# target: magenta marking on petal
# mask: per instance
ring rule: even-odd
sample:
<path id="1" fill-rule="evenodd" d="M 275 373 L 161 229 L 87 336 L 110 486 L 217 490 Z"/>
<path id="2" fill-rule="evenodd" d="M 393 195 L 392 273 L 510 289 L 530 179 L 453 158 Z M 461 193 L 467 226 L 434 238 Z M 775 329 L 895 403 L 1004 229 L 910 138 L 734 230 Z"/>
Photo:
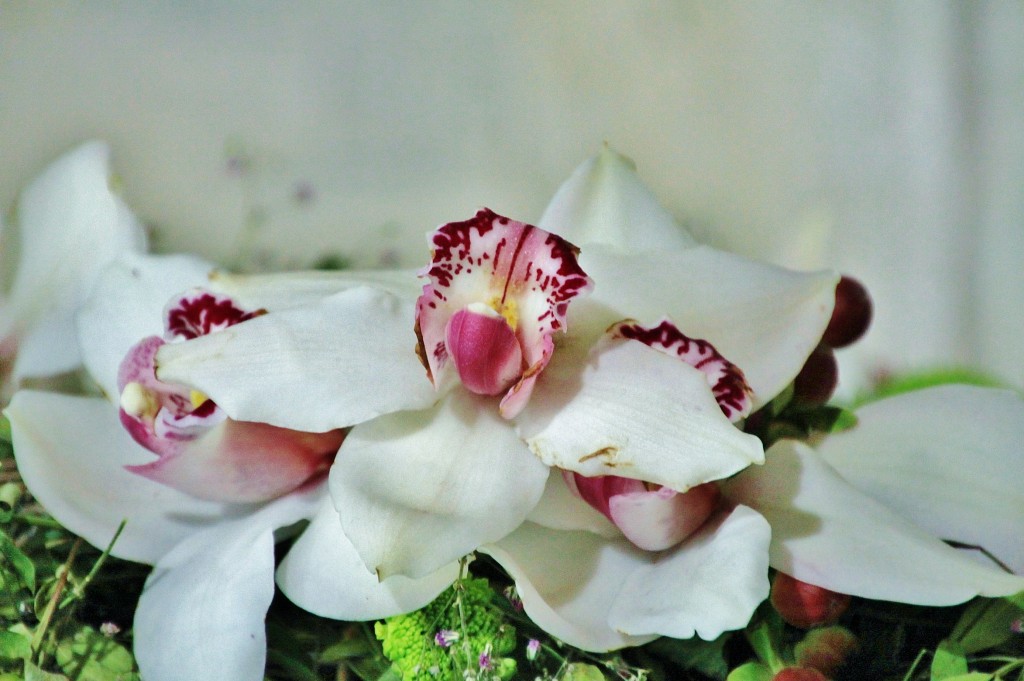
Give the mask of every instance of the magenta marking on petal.
<path id="1" fill-rule="evenodd" d="M 656 326 L 649 328 L 633 322 L 621 322 L 613 326 L 609 331 L 613 336 L 638 341 L 671 356 L 676 356 L 705 374 L 722 411 L 733 422 L 749 414 L 753 404 L 752 392 L 741 369 L 724 358 L 710 342 L 700 339 L 692 339 L 681 332 L 671 321 L 664 319 Z"/>
<path id="2" fill-rule="evenodd" d="M 169 339 L 193 339 L 220 330 L 263 314 L 265 310 L 249 311 L 244 310 L 228 297 L 213 294 L 201 289 L 196 289 L 185 294 L 167 309 L 165 325 Z"/>

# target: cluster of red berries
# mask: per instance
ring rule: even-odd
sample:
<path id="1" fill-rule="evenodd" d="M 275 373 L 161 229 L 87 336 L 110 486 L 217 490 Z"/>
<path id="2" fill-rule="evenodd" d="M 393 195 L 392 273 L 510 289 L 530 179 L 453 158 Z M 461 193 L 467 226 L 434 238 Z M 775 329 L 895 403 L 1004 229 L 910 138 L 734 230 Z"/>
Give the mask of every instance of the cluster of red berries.
<path id="1" fill-rule="evenodd" d="M 844 275 L 835 289 L 835 304 L 831 318 L 820 343 L 812 353 L 794 381 L 794 400 L 806 406 L 825 404 L 831 396 L 838 382 L 838 367 L 833 350 L 850 346 L 862 337 L 870 324 L 872 313 L 872 301 L 866 289 L 859 281 Z"/>
<path id="2" fill-rule="evenodd" d="M 771 586 L 770 601 L 773 607 L 789 625 L 802 629 L 814 629 L 796 649 L 796 665 L 783 668 L 774 674 L 771 681 L 826 681 L 844 662 L 857 645 L 854 635 L 842 627 L 833 626 L 847 609 L 851 601 L 850 595 L 837 593 L 802 581 L 780 572 L 776 574 Z"/>

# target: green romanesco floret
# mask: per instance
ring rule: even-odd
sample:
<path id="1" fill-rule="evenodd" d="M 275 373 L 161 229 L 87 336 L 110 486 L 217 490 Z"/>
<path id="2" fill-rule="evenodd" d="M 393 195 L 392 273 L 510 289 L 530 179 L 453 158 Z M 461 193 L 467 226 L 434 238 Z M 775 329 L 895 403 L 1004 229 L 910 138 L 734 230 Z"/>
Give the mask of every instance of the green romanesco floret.
<path id="1" fill-rule="evenodd" d="M 421 610 L 389 618 L 375 625 L 376 636 L 382 643 L 383 652 L 404 681 L 454 681 L 466 678 L 493 679 L 508 679 L 515 675 L 515 660 L 502 658 L 514 651 L 516 640 L 514 628 L 505 622 L 501 611 L 493 602 L 496 595 L 486 579 L 468 578 L 459 582 Z"/>

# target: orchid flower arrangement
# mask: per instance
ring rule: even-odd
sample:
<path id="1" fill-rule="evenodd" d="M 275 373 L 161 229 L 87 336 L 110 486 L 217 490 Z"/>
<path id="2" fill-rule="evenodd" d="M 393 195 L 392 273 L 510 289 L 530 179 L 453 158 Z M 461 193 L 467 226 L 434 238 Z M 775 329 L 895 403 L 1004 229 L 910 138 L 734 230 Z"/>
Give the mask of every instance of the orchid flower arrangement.
<path id="1" fill-rule="evenodd" d="M 923 605 L 947 605 L 1022 592 L 1024 501 L 1012 482 L 1024 428 L 1024 402 L 1011 392 L 950 386 L 908 395 L 861 408 L 856 427 L 811 444 L 790 438 L 766 443 L 745 429 L 748 416 L 779 404 L 831 327 L 838 274 L 791 272 L 699 245 L 671 218 L 637 176 L 631 162 L 606 148 L 569 177 L 535 227 L 483 208 L 467 220 L 445 224 L 428 236 L 430 259 L 424 270 L 234 276 L 193 257 L 127 254 L 111 259 L 77 308 L 75 346 L 96 388 L 90 396 L 21 390 L 7 407 L 19 469 L 30 490 L 63 525 L 102 548 L 126 520 L 112 555 L 155 565 L 135 612 L 134 651 L 144 679 L 261 679 L 265 664 L 264 618 L 277 585 L 292 602 L 315 615 L 346 621 L 378 620 L 420 609 L 460 579 L 469 553 L 487 554 L 511 577 L 524 611 L 544 632 L 582 651 L 605 652 L 644 644 L 659 637 L 712 639 L 746 626 L 769 593 L 769 569 L 834 593 Z M 963 450 L 973 450 L 983 465 L 954 476 Z M 967 555 L 942 540 L 984 547 L 989 557 Z M 288 552 L 275 563 L 274 542 L 288 539 Z M 433 633 L 450 646 L 454 639 L 448 629 Z"/>

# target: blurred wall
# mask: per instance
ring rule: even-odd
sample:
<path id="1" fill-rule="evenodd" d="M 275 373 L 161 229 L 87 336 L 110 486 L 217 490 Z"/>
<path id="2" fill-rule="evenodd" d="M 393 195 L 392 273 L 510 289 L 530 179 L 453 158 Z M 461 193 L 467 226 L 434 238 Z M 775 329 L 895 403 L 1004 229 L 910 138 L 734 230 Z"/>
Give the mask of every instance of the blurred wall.
<path id="1" fill-rule="evenodd" d="M 833 266 L 862 278 L 876 296 L 877 322 L 866 340 L 843 358 L 847 376 L 940 363 L 972 363 L 1024 386 L 1024 116 L 1024 4 L 1017 2 L 649 2 L 281 2 L 240 1 L 212 3 L 4 2 L 0 7 L 0 203 L 9 207 L 19 187 L 49 160 L 86 137 L 108 139 L 128 202 L 151 224 L 162 250 L 194 250 L 233 266 L 274 268 L 306 266 L 328 252 L 357 265 L 413 264 L 423 260 L 423 234 L 440 222 L 466 217 L 482 204 L 525 220 L 535 219 L 562 178 L 605 141 L 636 160 L 645 179 L 698 238 L 756 257 L 798 267 Z"/>

